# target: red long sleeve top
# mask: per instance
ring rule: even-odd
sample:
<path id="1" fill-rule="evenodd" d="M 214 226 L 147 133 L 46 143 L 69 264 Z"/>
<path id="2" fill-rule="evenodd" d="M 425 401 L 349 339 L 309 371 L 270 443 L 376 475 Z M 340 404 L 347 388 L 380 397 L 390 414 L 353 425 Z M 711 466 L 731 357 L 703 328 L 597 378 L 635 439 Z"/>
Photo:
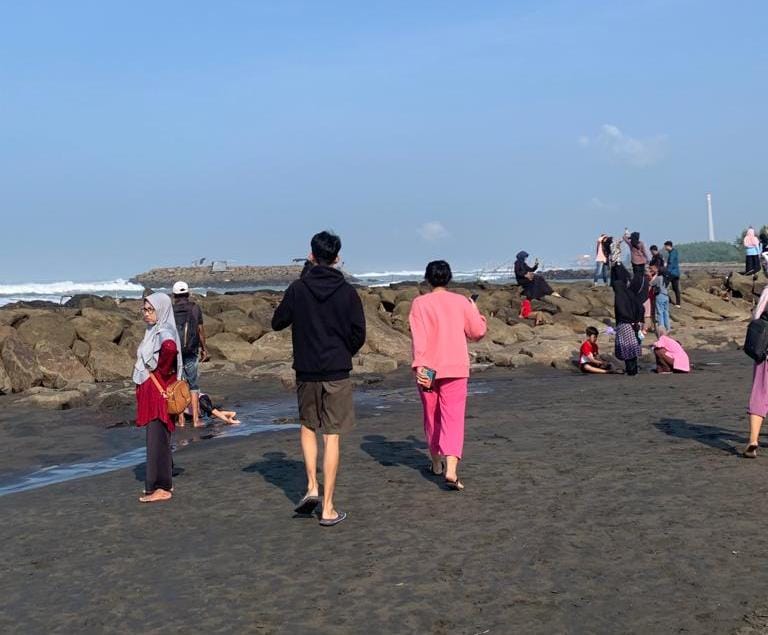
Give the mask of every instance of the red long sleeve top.
<path id="1" fill-rule="evenodd" d="M 161 420 L 172 433 L 176 428 L 167 411 L 167 404 L 151 377 L 136 387 L 137 410 L 136 419 L 137 426 L 143 426 L 156 419 Z M 160 349 L 158 364 L 154 374 L 163 388 L 165 388 L 176 379 L 177 365 L 177 347 L 174 340 L 168 339 L 163 342 Z"/>

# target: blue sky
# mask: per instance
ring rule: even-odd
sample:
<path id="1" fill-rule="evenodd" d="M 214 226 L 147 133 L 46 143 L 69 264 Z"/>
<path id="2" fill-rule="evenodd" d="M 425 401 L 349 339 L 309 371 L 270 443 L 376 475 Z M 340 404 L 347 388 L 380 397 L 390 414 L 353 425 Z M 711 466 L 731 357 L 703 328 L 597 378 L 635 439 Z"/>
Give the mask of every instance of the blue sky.
<path id="1" fill-rule="evenodd" d="M 342 235 L 344 262 L 351 271 L 420 269 L 427 260 L 443 256 L 459 269 L 508 262 L 522 248 L 550 263 L 566 264 L 591 248 L 595 234 L 634 228 L 649 242 L 705 239 L 705 192 L 713 192 L 718 237 L 732 239 L 744 225 L 768 223 L 765 178 L 768 49 L 762 45 L 768 9 L 766 2 L 647 1 L 379 2 L 136 1 L 128 3 L 0 0 L 0 205 L 3 235 L 0 253 L 0 282 L 68 279 L 89 280 L 128 276 L 153 266 L 184 264 L 203 256 L 256 264 L 276 264 L 304 254 L 313 232 L 330 227 Z"/>

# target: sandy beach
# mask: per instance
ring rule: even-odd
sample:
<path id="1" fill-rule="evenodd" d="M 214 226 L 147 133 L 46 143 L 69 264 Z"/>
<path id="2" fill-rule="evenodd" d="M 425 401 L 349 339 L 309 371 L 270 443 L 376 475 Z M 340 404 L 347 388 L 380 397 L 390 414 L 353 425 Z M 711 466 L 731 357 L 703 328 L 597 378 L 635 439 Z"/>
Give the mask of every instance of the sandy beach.
<path id="1" fill-rule="evenodd" d="M 292 505 L 302 495 L 303 471 L 295 429 L 189 445 L 176 452 L 176 495 L 169 504 L 138 505 L 141 466 L 1 497 L 3 559 L 0 580 L 0 630 L 18 633 L 42 632 L 467 633 L 749 633 L 766 627 L 767 573 L 763 462 L 742 460 L 736 453 L 745 441 L 744 409 L 752 369 L 742 353 L 696 354 L 697 371 L 690 376 L 588 377 L 549 368 L 495 369 L 476 374 L 471 385 L 463 493 L 444 491 L 439 481 L 424 474 L 425 454 L 417 395 L 402 371 L 385 383 L 361 388 L 358 429 L 345 440 L 337 503 L 350 519 L 335 529 L 322 529 L 314 518 L 293 518 Z M 95 439 L 109 434 L 84 411 L 45 413 L 47 424 L 9 408 L 3 412 L 0 435 L 16 470 L 40 460 L 75 459 L 89 425 Z M 249 399 L 291 397 L 275 383 L 228 379 L 216 388 Z"/>

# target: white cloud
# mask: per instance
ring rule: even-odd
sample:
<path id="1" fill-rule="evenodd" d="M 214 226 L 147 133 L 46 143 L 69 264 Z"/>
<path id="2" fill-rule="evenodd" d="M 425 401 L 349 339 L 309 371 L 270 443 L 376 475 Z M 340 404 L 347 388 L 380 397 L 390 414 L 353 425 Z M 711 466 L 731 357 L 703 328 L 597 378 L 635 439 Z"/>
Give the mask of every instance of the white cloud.
<path id="1" fill-rule="evenodd" d="M 616 205 L 604 202 L 604 201 L 597 197 L 592 197 L 589 203 L 593 209 L 602 210 L 614 210 L 617 208 Z"/>
<path id="2" fill-rule="evenodd" d="M 600 129 L 599 133 L 593 137 L 583 136 L 579 137 L 579 144 L 583 147 L 594 147 L 610 158 L 637 167 L 646 167 L 659 162 L 665 156 L 667 143 L 667 136 L 662 134 L 644 139 L 638 139 L 626 134 L 613 124 L 603 124 Z"/>
<path id="3" fill-rule="evenodd" d="M 432 242 L 447 238 L 451 235 L 441 222 L 437 221 L 432 221 L 425 223 L 419 227 L 418 232 L 422 239 Z"/>

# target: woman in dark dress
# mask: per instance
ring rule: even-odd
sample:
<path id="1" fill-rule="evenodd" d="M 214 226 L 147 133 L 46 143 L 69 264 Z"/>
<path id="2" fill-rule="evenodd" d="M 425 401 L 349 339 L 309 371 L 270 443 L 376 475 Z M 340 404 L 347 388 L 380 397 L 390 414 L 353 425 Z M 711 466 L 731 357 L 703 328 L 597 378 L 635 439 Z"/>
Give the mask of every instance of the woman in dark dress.
<path id="1" fill-rule="evenodd" d="M 619 263 L 613 266 L 611 272 L 611 285 L 615 293 L 614 304 L 616 325 L 615 348 L 615 354 L 617 358 L 625 362 L 626 374 L 634 376 L 638 374 L 638 359 L 642 353 L 641 343 L 638 337 L 638 331 L 641 327 L 644 319 L 643 294 L 647 297 L 647 288 L 644 289 L 645 283 L 644 276 L 640 274 L 631 279 L 629 273 L 623 265 Z"/>
<path id="2" fill-rule="evenodd" d="M 541 276 L 535 274 L 539 265 L 537 260 L 532 268 L 525 262 L 529 255 L 526 251 L 522 251 L 517 254 L 514 269 L 516 279 L 522 290 L 521 294 L 526 296 L 530 300 L 537 300 L 541 299 L 547 295 L 553 295 L 559 298 L 559 294 L 555 293 L 545 279 Z"/>
<path id="3" fill-rule="evenodd" d="M 146 332 L 138 348 L 136 361 L 133 371 L 133 380 L 136 385 L 137 411 L 136 420 L 137 426 L 146 428 L 147 453 L 145 490 L 139 502 L 152 502 L 168 500 L 172 497 L 172 472 L 171 435 L 175 428 L 167 410 L 167 404 L 162 391 L 179 379 L 183 367 L 180 345 L 171 300 L 166 294 L 155 293 L 144 299 L 143 318 L 146 325 Z"/>

